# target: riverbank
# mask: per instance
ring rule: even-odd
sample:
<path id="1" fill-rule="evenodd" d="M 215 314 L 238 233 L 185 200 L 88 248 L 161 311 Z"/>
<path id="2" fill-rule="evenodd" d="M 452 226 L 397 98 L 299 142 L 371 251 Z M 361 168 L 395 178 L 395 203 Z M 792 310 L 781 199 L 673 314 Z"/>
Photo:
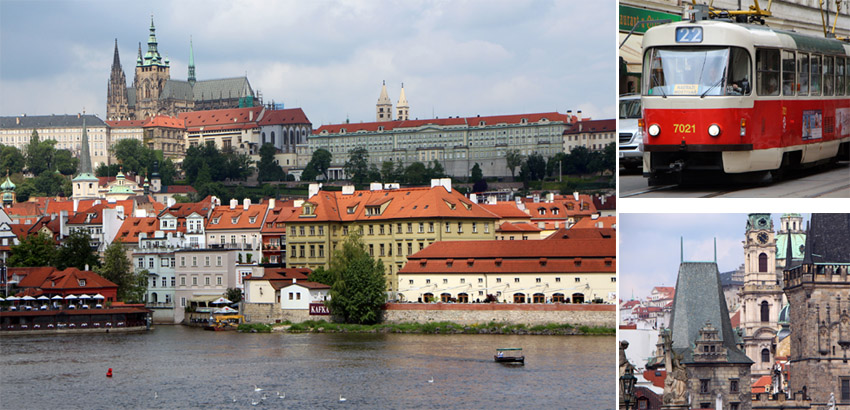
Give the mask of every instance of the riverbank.
<path id="1" fill-rule="evenodd" d="M 371 325 L 341 324 L 324 321 L 310 320 L 298 323 L 285 323 L 269 325 L 255 323 L 240 325 L 239 331 L 248 332 L 325 333 L 392 333 L 415 334 L 484 334 L 507 335 L 602 335 L 611 336 L 615 335 L 615 329 L 609 327 L 575 326 L 568 324 L 553 323 L 549 324 L 529 326 L 522 324 L 494 323 L 472 324 L 459 324 L 451 322 L 438 322 L 418 323 L 414 322 L 396 323 L 386 323 Z"/>

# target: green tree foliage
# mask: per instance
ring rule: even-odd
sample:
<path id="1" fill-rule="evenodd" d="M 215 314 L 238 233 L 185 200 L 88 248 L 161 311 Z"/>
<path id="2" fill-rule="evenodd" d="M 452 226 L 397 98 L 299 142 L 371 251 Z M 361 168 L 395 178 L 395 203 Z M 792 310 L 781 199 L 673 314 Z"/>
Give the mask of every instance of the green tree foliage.
<path id="1" fill-rule="evenodd" d="M 226 167 L 224 165 L 226 161 L 225 155 L 215 147 L 214 143 L 210 142 L 199 146 L 192 146 L 188 148 L 182 165 L 183 170 L 185 173 L 187 181 L 198 190 L 198 188 L 195 183 L 198 173 L 205 163 L 210 169 L 210 177 L 211 181 L 222 181 L 226 179 Z"/>
<path id="2" fill-rule="evenodd" d="M 259 151 L 260 160 L 257 162 L 258 178 L 258 182 L 285 180 L 285 173 L 281 167 L 276 163 L 274 157 L 277 152 L 277 150 L 273 144 L 269 143 L 265 143 L 261 147 Z"/>
<path id="3" fill-rule="evenodd" d="M 398 182 L 399 179 L 395 171 L 395 166 L 392 161 L 386 160 L 388 161 L 383 161 L 381 167 L 380 171 L 381 177 L 381 182 L 386 183 Z"/>
<path id="4" fill-rule="evenodd" d="M 95 175 L 98 177 L 104 177 L 115 176 L 119 172 L 121 168 L 121 164 L 116 164 L 118 163 L 108 165 L 102 162 L 95 170 Z"/>
<path id="5" fill-rule="evenodd" d="M 17 245 L 12 245 L 10 255 L 7 261 L 8 266 L 19 267 L 36 267 L 51 266 L 55 263 L 57 256 L 57 251 L 55 243 L 52 238 L 41 232 L 36 235 L 31 235 L 26 237 Z"/>
<path id="6" fill-rule="evenodd" d="M 301 181 L 315 181 L 319 174 L 313 167 L 307 166 L 306 166 L 301 175 L 300 178 Z"/>
<path id="7" fill-rule="evenodd" d="M 308 277 L 309 281 L 320 283 L 327 285 L 333 285 L 334 277 L 329 270 L 327 270 L 320 266 L 311 272 Z"/>
<path id="8" fill-rule="evenodd" d="M 441 163 L 434 159 L 427 169 L 428 176 L 427 180 L 441 178 L 445 178 L 446 176 L 445 170 Z"/>
<path id="9" fill-rule="evenodd" d="M 32 131 L 30 143 L 26 146 L 26 167 L 28 171 L 34 175 L 39 175 L 47 170 L 52 170 L 56 141 L 52 140 L 41 141 L 36 130 Z"/>
<path id="10" fill-rule="evenodd" d="M 134 273 L 131 261 L 127 256 L 123 246 L 120 242 L 116 241 L 108 246 L 104 253 L 104 265 L 95 271 L 106 279 L 118 285 L 117 294 L 117 300 L 127 302 L 143 302 L 147 287 L 147 270 L 143 270 L 138 273 Z"/>
<path id="11" fill-rule="evenodd" d="M 16 197 L 19 202 L 26 201 L 33 196 L 70 196 L 72 192 L 72 188 L 70 180 L 53 171 L 46 170 L 34 178 L 23 179 L 16 189 Z"/>
<path id="12" fill-rule="evenodd" d="M 428 183 L 428 178 L 426 166 L 421 162 L 413 162 L 405 169 L 403 177 L 404 182 L 409 185 L 424 185 Z"/>
<path id="13" fill-rule="evenodd" d="M 121 139 L 110 146 L 110 150 L 122 166 L 125 173 L 129 172 L 137 175 L 145 172 L 153 170 L 153 162 L 157 159 L 153 150 L 150 149 L 140 141 L 135 139 Z"/>
<path id="14" fill-rule="evenodd" d="M 18 148 L 13 146 L 0 145 L 0 171 L 4 176 L 7 171 L 13 174 L 22 172 L 26 163 L 24 156 Z"/>
<path id="15" fill-rule="evenodd" d="M 243 181 L 249 177 L 253 172 L 253 168 L 252 166 L 253 162 L 247 154 L 241 153 L 231 149 L 224 152 L 225 160 L 226 158 L 225 166 L 226 170 L 225 175 L 225 179 L 228 179 L 232 181 L 238 180 Z"/>
<path id="16" fill-rule="evenodd" d="M 243 297 L 242 292 L 242 290 L 237 288 L 227 288 L 226 292 L 224 297 L 234 303 L 236 303 L 241 302 Z"/>
<path id="17" fill-rule="evenodd" d="M 578 146 L 572 149 L 568 155 L 564 172 L 566 174 L 586 174 L 589 170 L 591 155 L 590 151 L 586 147 Z"/>
<path id="18" fill-rule="evenodd" d="M 546 169 L 546 162 L 542 155 L 536 153 L 528 156 L 525 162 L 526 162 L 530 174 L 529 176 L 531 180 L 541 180 L 545 177 Z"/>
<path id="19" fill-rule="evenodd" d="M 558 176 L 559 172 L 563 176 L 564 162 L 568 156 L 562 152 L 558 152 L 553 156 L 548 159 L 546 169 L 546 176 Z"/>
<path id="20" fill-rule="evenodd" d="M 343 166 L 344 171 L 351 181 L 357 184 L 362 184 L 366 183 L 369 177 L 369 155 L 367 150 L 363 147 L 358 147 L 349 151 L 349 159 Z"/>
<path id="21" fill-rule="evenodd" d="M 55 151 L 54 158 L 56 169 L 58 171 L 63 175 L 70 176 L 74 175 L 77 171 L 79 162 L 79 159 L 74 157 L 70 151 L 66 149 L 60 149 Z"/>
<path id="22" fill-rule="evenodd" d="M 470 177 L 469 181 L 474 183 L 483 179 L 484 179 L 483 174 L 483 173 L 479 164 L 477 163 L 476 162 L 471 170 Z"/>
<path id="23" fill-rule="evenodd" d="M 87 230 L 76 229 L 70 232 L 69 236 L 65 238 L 58 251 L 57 267 L 61 269 L 65 269 L 69 267 L 75 267 L 83 271 L 87 265 L 90 270 L 100 265 L 100 261 L 95 249 L 91 247 L 92 239 Z"/>
<path id="24" fill-rule="evenodd" d="M 311 159 L 305 167 L 305 173 L 309 168 L 314 176 L 311 180 L 315 180 L 317 175 L 323 175 L 325 181 L 329 181 L 328 172 L 332 159 L 332 154 L 327 149 L 319 148 L 313 152 Z"/>
<path id="25" fill-rule="evenodd" d="M 517 167 L 521 167 L 523 162 L 523 158 L 519 150 L 515 149 L 510 149 L 506 151 L 505 155 L 507 167 L 511 172 L 512 176 L 512 179 L 515 179 L 515 171 Z"/>
<path id="26" fill-rule="evenodd" d="M 177 175 L 177 167 L 171 158 L 165 158 L 160 160 L 158 164 L 159 172 L 162 185 L 166 186 L 174 184 L 174 180 Z M 158 157 L 162 157 L 162 151 L 156 151 Z M 152 168 L 148 170 L 152 173 L 155 168 Z"/>
<path id="27" fill-rule="evenodd" d="M 329 272 L 333 278 L 330 293 L 331 298 L 328 304 L 333 315 L 346 323 L 369 324 L 378 323 L 381 319 L 381 307 L 386 301 L 385 290 L 384 266 L 382 262 L 369 256 L 361 239 L 358 235 L 351 235 L 343 242 L 340 249 L 336 250 L 330 262 Z"/>

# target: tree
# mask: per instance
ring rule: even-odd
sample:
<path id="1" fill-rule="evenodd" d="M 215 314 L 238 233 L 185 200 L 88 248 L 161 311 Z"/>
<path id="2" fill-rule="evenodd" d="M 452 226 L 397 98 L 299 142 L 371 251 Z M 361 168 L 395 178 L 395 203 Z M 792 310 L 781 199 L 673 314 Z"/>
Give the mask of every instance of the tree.
<path id="1" fill-rule="evenodd" d="M 470 177 L 469 181 L 474 183 L 479 181 L 483 179 L 483 173 L 479 164 L 477 163 L 476 162 L 471 170 Z"/>
<path id="2" fill-rule="evenodd" d="M 237 152 L 233 150 L 228 150 L 225 154 L 226 161 L 225 162 L 225 167 L 226 171 L 223 179 L 228 179 L 232 181 L 237 180 L 244 180 L 251 175 L 253 171 L 251 158 L 246 154 Z"/>
<path id="3" fill-rule="evenodd" d="M 242 290 L 237 288 L 227 288 L 226 292 L 225 293 L 225 298 L 229 300 L 233 303 L 237 303 L 242 301 Z"/>
<path id="4" fill-rule="evenodd" d="M 117 300 L 128 302 L 139 302 L 143 301 L 147 288 L 147 280 L 148 270 L 143 270 L 136 274 L 133 271 L 132 263 L 126 255 L 123 245 L 119 241 L 115 241 L 106 248 L 104 255 L 104 265 L 95 271 L 106 279 L 118 285 L 117 294 Z"/>
<path id="5" fill-rule="evenodd" d="M 361 238 L 357 234 L 349 236 L 342 244 L 341 248 L 335 251 L 330 263 L 329 271 L 333 278 L 328 305 L 333 315 L 346 323 L 373 324 L 381 321 L 381 307 L 386 302 L 385 289 L 384 266 L 381 261 L 373 259 L 367 252 Z"/>
<path id="6" fill-rule="evenodd" d="M 117 160 L 123 167 L 123 171 L 139 175 L 148 169 L 152 170 L 154 160 L 156 160 L 154 152 L 146 146 L 141 141 L 134 139 L 122 139 L 111 145 L 110 150 Z"/>
<path id="7" fill-rule="evenodd" d="M 583 146 L 579 146 L 572 148 L 567 159 L 567 163 L 569 170 L 565 170 L 565 173 L 572 174 L 584 174 L 588 172 L 591 155 L 589 150 Z"/>
<path id="8" fill-rule="evenodd" d="M 535 181 L 544 179 L 546 171 L 546 162 L 541 154 L 535 153 L 536 154 L 529 155 L 526 160 L 530 174 L 530 179 Z"/>
<path id="9" fill-rule="evenodd" d="M 98 177 L 102 177 L 115 176 L 119 172 L 121 165 L 116 163 L 117 164 L 112 164 L 108 165 L 102 162 L 95 170 L 95 175 Z"/>
<path id="10" fill-rule="evenodd" d="M 369 181 L 380 181 L 381 179 L 381 175 L 380 171 L 374 163 L 373 163 L 369 165 L 368 171 L 368 175 L 367 177 Z"/>
<path id="11" fill-rule="evenodd" d="M 512 175 L 512 179 L 516 178 L 515 177 L 515 171 L 517 167 L 520 167 L 523 162 L 522 156 L 519 150 L 515 149 L 510 149 L 506 151 L 505 156 L 508 169 L 510 170 Z"/>
<path id="12" fill-rule="evenodd" d="M 55 242 L 46 233 L 40 232 L 36 235 L 30 235 L 25 238 L 17 245 L 11 245 L 11 254 L 7 261 L 8 266 L 19 267 L 37 267 L 52 266 L 56 260 L 57 252 Z"/>
<path id="13" fill-rule="evenodd" d="M 344 164 L 343 168 L 345 173 L 349 178 L 352 181 L 357 184 L 364 184 L 367 180 L 369 176 L 369 155 L 367 150 L 363 147 L 358 147 L 349 151 L 349 160 Z"/>
<path id="14" fill-rule="evenodd" d="M 69 267 L 75 267 L 81 270 L 93 268 L 100 265 L 100 261 L 96 252 L 91 246 L 92 240 L 87 230 L 77 229 L 70 232 L 69 236 L 65 239 L 58 252 L 57 267 L 61 269 L 65 269 Z"/>
<path id="15" fill-rule="evenodd" d="M 28 171 L 34 175 L 39 175 L 47 170 L 51 170 L 53 166 L 54 146 L 57 142 L 53 140 L 40 141 L 37 131 L 33 129 L 30 142 L 26 148 L 26 166 Z"/>
<path id="16" fill-rule="evenodd" d="M 332 161 L 332 156 L 331 152 L 323 148 L 319 148 L 313 152 L 311 159 L 307 165 L 308 168 L 313 168 L 316 174 L 316 175 L 320 174 L 324 176 L 324 180 L 327 181 L 329 180 L 328 173 L 329 168 Z"/>
<path id="17" fill-rule="evenodd" d="M 441 163 L 434 159 L 431 165 L 430 163 L 427 171 L 428 177 L 426 178 L 426 182 L 431 179 L 437 179 L 446 177 L 445 170 Z"/>
<path id="18" fill-rule="evenodd" d="M 404 182 L 409 185 L 424 185 L 428 183 L 427 176 L 427 171 L 426 167 L 423 163 L 419 162 L 413 162 L 405 169 L 403 177 Z"/>
<path id="19" fill-rule="evenodd" d="M 163 186 L 168 186 L 174 184 L 174 180 L 177 175 L 177 168 L 172 159 L 170 158 L 161 158 L 158 165 L 161 182 Z M 163 155 L 161 151 L 156 151 L 158 157 L 162 157 Z M 149 168 L 148 171 L 153 172 L 154 168 Z"/>
<path id="20" fill-rule="evenodd" d="M 277 150 L 273 144 L 269 143 L 265 143 L 261 147 L 259 151 L 260 160 L 257 162 L 258 178 L 258 182 L 269 181 L 277 181 L 282 179 L 286 176 L 283 170 L 275 161 L 275 155 Z"/>
<path id="21" fill-rule="evenodd" d="M 381 175 L 381 182 L 386 183 L 398 182 L 399 178 L 397 176 L 395 172 L 395 167 L 392 161 L 387 160 L 387 161 L 382 162 L 380 173 Z"/>
<path id="22" fill-rule="evenodd" d="M 13 146 L 0 145 L 0 173 L 6 174 L 7 171 L 13 174 L 22 172 L 26 163 L 24 156 L 19 149 Z"/>
<path id="23" fill-rule="evenodd" d="M 69 176 L 75 174 L 78 167 L 79 159 L 74 157 L 70 151 L 66 149 L 61 149 L 54 152 L 54 160 L 57 172 L 58 171 L 63 175 Z"/>
<path id="24" fill-rule="evenodd" d="M 330 271 L 324 269 L 324 267 L 320 266 L 311 272 L 308 277 L 309 281 L 320 283 L 327 285 L 333 285 L 334 278 Z"/>

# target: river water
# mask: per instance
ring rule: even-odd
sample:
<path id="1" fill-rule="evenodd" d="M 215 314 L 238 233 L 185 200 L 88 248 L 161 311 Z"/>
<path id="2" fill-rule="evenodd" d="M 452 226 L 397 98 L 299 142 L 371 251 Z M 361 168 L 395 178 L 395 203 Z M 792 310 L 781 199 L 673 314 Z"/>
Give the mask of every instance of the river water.
<path id="1" fill-rule="evenodd" d="M 179 326 L 158 326 L 149 332 L 128 334 L 99 334 L 0 336 L 0 409 L 99 409 L 282 408 L 313 409 L 336 408 L 381 409 L 424 408 L 497 409 L 530 408 L 607 409 L 615 408 L 616 370 L 616 345 L 614 336 L 415 335 L 403 334 L 244 334 L 233 332 L 212 332 Z M 522 347 L 527 358 L 524 366 L 501 365 L 492 361 L 496 347 Z M 106 378 L 107 368 L 113 368 L 113 378 Z"/>

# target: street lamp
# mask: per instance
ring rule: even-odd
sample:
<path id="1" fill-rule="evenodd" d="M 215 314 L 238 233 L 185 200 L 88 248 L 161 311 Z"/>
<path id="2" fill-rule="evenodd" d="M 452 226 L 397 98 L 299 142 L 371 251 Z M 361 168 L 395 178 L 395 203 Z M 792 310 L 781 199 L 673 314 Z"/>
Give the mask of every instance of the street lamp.
<path id="1" fill-rule="evenodd" d="M 620 378 L 621 393 L 623 405 L 626 410 L 631 410 L 635 398 L 634 389 L 637 378 L 633 374 L 633 367 L 629 365 L 625 369 L 624 373 Z"/>

